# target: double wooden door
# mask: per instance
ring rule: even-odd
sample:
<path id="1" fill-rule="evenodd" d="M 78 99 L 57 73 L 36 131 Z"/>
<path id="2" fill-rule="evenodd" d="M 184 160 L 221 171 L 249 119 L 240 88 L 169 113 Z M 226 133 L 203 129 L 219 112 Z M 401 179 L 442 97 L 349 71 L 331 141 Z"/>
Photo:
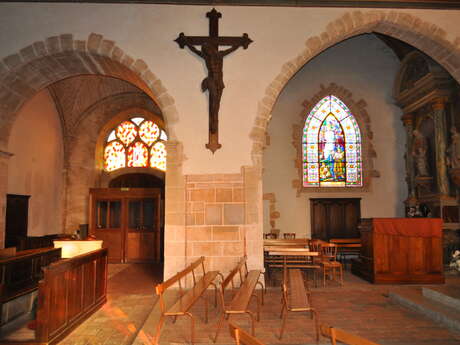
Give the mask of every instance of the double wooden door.
<path id="1" fill-rule="evenodd" d="M 103 246 L 108 248 L 108 254 L 109 262 L 114 263 L 137 262 L 157 262 L 161 261 L 160 249 L 162 240 L 161 231 L 161 190 L 157 188 L 99 188 L 90 190 L 90 216 L 89 233 L 98 239 L 103 240 Z"/>
<path id="2" fill-rule="evenodd" d="M 360 212 L 360 198 L 310 198 L 311 216 L 311 224 L 312 238 L 316 238 L 328 241 L 330 238 L 359 238 L 360 236 L 357 226 L 361 217 Z"/>

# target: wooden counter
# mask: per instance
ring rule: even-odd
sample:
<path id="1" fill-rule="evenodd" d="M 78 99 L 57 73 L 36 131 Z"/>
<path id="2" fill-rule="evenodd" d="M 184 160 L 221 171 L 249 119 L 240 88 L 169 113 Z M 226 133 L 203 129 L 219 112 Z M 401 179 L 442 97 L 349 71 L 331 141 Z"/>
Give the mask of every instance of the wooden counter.
<path id="1" fill-rule="evenodd" d="M 361 249 L 359 258 L 352 261 L 352 273 L 357 275 L 373 283 L 382 284 L 444 284 L 443 270 L 442 227 L 442 220 L 434 218 L 375 218 L 373 219 L 362 219 L 359 228 L 361 235 Z"/>

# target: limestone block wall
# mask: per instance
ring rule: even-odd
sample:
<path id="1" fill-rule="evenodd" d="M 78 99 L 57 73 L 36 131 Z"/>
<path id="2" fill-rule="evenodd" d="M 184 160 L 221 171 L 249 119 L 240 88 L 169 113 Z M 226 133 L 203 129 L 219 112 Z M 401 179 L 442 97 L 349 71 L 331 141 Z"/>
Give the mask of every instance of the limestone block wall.
<path id="1" fill-rule="evenodd" d="M 202 256 L 206 257 L 206 269 L 211 270 L 218 270 L 224 274 L 231 270 L 241 257 L 247 255 L 249 267 L 262 267 L 262 227 L 258 225 L 258 219 L 262 219 L 260 213 L 260 174 L 255 168 L 243 168 L 241 174 L 204 174 L 182 175 L 182 148 L 178 143 L 170 142 L 168 146 L 168 169 L 166 175 L 167 184 L 166 188 L 165 253 L 164 280 L 168 278 Z"/>

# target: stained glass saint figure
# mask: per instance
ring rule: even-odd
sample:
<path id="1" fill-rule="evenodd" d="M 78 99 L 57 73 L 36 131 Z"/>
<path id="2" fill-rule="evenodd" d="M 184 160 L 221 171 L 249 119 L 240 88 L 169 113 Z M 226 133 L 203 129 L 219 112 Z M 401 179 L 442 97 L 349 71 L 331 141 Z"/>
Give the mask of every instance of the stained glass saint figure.
<path id="1" fill-rule="evenodd" d="M 305 187 L 357 187 L 362 186 L 361 155 L 361 144 L 359 127 L 354 117 L 346 105 L 336 97 L 332 95 L 324 98 L 312 109 L 305 123 L 303 138 L 303 183 Z"/>

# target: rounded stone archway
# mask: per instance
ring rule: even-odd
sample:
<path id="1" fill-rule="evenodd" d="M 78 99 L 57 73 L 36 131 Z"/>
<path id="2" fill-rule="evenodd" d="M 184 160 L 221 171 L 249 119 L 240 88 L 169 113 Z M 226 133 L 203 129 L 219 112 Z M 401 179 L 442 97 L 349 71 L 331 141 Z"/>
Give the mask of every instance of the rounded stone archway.
<path id="1" fill-rule="evenodd" d="M 349 12 L 327 25 L 326 31 L 317 36 L 310 37 L 305 43 L 305 48 L 294 58 L 286 62 L 282 67 L 280 72 L 265 90 L 265 95 L 259 102 L 255 122 L 250 134 L 252 141 L 251 157 L 254 166 L 262 168 L 263 162 L 263 152 L 266 145 L 267 130 L 272 114 L 273 107 L 282 91 L 292 77 L 306 64 L 312 59 L 328 48 L 346 39 L 362 34 L 375 32 L 387 35 L 407 43 L 422 51 L 443 66 L 456 80 L 460 82 L 460 51 L 455 47 L 460 38 L 454 43 L 447 40 L 447 33 L 436 25 L 425 21 L 411 14 L 395 11 L 371 10 L 369 11 L 357 11 Z"/>
<path id="2" fill-rule="evenodd" d="M 22 49 L 17 53 L 5 57 L 0 63 L 0 196 L 0 210 L 5 210 L 6 197 L 8 182 L 8 161 L 12 154 L 8 152 L 8 145 L 11 129 L 23 104 L 30 99 L 41 90 L 59 81 L 78 76 L 88 75 L 109 77 L 119 79 L 131 84 L 137 88 L 158 107 L 165 122 L 165 128 L 177 119 L 177 111 L 174 100 L 162 83 L 148 67 L 143 60 L 133 58 L 111 40 L 106 39 L 100 34 L 93 33 L 85 40 L 75 40 L 72 34 L 64 34 L 57 36 L 49 37 L 42 41 L 38 41 Z M 4 215 L 0 219 L 0 246 L 3 246 Z M 73 137 L 63 126 L 63 136 Z M 174 139 L 174 133 L 168 131 L 169 138 Z M 173 158 L 175 147 L 169 145 Z M 118 98 L 133 97 L 129 95 L 118 95 Z M 145 104 L 145 100 L 139 99 L 139 104 Z M 68 174 L 70 170 L 65 170 L 64 175 Z M 66 223 L 72 222 L 72 216 Z M 81 219 L 74 221 L 81 223 Z M 80 212 L 86 212 L 85 208 Z"/>

